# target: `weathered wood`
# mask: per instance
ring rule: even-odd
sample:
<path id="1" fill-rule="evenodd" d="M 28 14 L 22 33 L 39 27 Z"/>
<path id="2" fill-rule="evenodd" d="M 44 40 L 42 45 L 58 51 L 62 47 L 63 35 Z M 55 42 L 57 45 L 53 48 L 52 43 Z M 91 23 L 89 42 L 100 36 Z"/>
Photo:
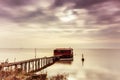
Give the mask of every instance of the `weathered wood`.
<path id="1" fill-rule="evenodd" d="M 17 62 L 9 63 L 1 64 L 0 67 L 1 65 L 3 69 L 5 67 L 6 68 L 7 67 L 9 71 L 9 67 L 14 67 L 12 68 L 15 72 L 18 68 L 18 65 L 20 69 L 26 73 L 36 72 L 44 69 L 53 64 L 60 59 L 57 59 L 60 57 L 56 56 L 51 56 L 53 57 L 48 57 L 38 58 L 26 60 Z"/>

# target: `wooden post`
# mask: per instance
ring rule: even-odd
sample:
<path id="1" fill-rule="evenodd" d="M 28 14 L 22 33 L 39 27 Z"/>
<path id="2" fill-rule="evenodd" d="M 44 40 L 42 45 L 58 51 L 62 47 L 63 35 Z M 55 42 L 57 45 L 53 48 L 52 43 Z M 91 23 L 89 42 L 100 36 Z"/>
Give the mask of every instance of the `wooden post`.
<path id="1" fill-rule="evenodd" d="M 25 72 L 27 72 L 27 62 L 25 62 Z"/>
<path id="2" fill-rule="evenodd" d="M 46 58 L 46 64 L 45 65 L 49 64 L 48 63 L 48 58 Z"/>
<path id="3" fill-rule="evenodd" d="M 32 70 L 34 70 L 34 61 L 32 61 Z"/>
<path id="4" fill-rule="evenodd" d="M 30 72 L 30 60 L 28 63 L 28 72 Z"/>
<path id="5" fill-rule="evenodd" d="M 41 66 L 42 68 L 43 64 L 42 62 L 43 62 L 41 58 Z"/>
<path id="6" fill-rule="evenodd" d="M 18 71 L 17 70 L 17 65 L 15 63 L 14 67 L 15 71 L 15 75 Z"/>
<path id="7" fill-rule="evenodd" d="M 21 69 L 23 72 L 23 64 L 21 62 L 20 66 L 21 64 Z"/>
<path id="8" fill-rule="evenodd" d="M 37 70 L 37 60 L 35 60 L 35 70 Z"/>
<path id="9" fill-rule="evenodd" d="M 44 58 L 44 67 L 46 64 L 46 58 Z"/>
<path id="10" fill-rule="evenodd" d="M 17 65 L 15 63 L 15 71 L 17 69 Z"/>

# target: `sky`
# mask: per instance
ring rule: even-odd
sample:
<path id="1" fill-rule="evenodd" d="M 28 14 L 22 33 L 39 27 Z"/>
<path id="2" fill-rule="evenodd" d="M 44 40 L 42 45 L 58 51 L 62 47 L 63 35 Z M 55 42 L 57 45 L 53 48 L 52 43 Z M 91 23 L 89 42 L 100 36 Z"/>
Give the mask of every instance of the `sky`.
<path id="1" fill-rule="evenodd" d="M 85 48 L 120 48 L 120 0 L 0 0 L 0 48 L 43 48 L 62 47 Z"/>

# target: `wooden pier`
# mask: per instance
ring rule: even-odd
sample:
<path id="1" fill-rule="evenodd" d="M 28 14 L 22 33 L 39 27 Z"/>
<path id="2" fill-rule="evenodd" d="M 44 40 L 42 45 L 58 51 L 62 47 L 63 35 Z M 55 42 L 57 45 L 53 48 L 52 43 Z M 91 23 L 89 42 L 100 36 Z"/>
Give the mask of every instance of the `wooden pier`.
<path id="1" fill-rule="evenodd" d="M 1 70 L 11 71 L 10 70 L 21 72 L 24 72 L 25 74 L 32 73 L 40 71 L 53 64 L 57 61 L 59 60 L 59 56 L 55 56 L 51 57 L 48 57 L 38 58 L 26 60 L 17 62 L 9 63 L 5 63 L 0 65 L 1 66 Z"/>

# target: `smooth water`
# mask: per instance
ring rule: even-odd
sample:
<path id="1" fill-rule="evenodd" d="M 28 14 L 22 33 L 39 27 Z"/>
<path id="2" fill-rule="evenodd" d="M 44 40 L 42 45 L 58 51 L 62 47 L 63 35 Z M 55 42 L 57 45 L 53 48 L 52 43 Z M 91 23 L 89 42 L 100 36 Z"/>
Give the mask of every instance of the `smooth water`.
<path id="1" fill-rule="evenodd" d="M 119 65 L 120 57 L 120 49 L 74 49 L 74 61 L 70 62 L 61 62 L 55 63 L 55 64 L 51 66 L 44 70 L 48 72 L 48 76 L 50 76 L 58 74 L 69 74 L 68 76 L 68 80 L 120 80 L 120 63 Z M 7 58 L 9 61 L 10 62 L 19 61 L 34 58 L 35 56 L 35 50 L 33 49 L 24 49 L 20 48 L 22 49 L 0 49 L 0 62 L 2 62 L 6 60 Z M 37 57 L 53 56 L 53 49 L 37 49 Z M 84 66 L 82 66 L 81 59 L 83 53 L 85 58 Z"/>

